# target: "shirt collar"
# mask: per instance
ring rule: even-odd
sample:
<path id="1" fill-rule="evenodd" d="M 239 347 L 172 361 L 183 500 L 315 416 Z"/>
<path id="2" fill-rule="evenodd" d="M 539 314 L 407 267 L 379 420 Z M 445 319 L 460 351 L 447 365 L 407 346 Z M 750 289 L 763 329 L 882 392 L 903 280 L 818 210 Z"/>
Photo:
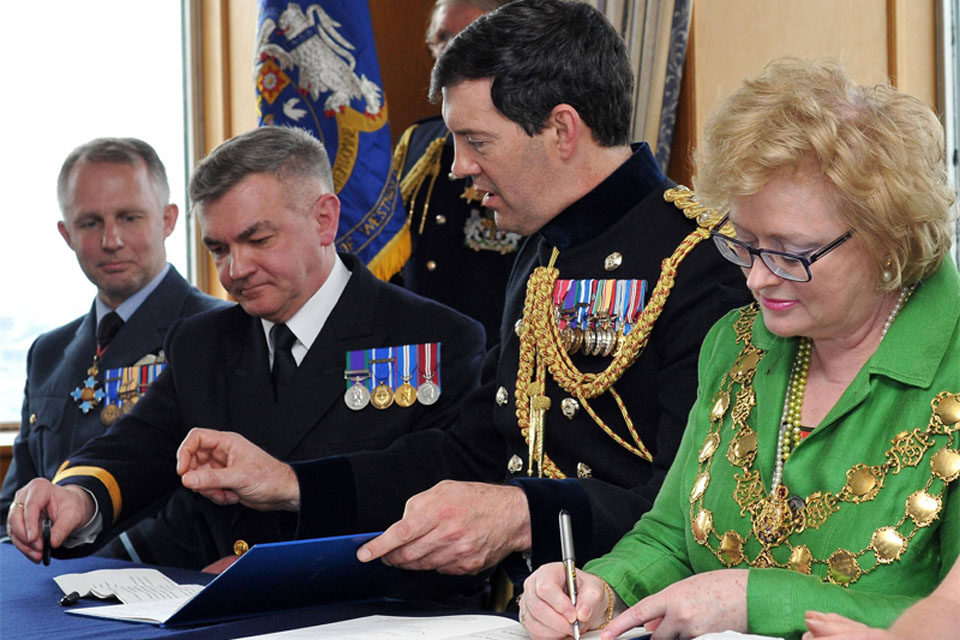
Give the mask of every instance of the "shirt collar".
<path id="1" fill-rule="evenodd" d="M 156 276 L 146 285 L 125 300 L 114 310 L 97 296 L 95 300 L 96 316 L 97 326 L 104 315 L 114 311 L 119 315 L 124 322 L 128 321 L 129 319 L 152 292 L 156 289 L 172 267 L 167 263 L 157 276 Z"/>
<path id="2" fill-rule="evenodd" d="M 338 301 L 347 284 L 351 274 L 339 256 L 335 256 L 335 261 L 331 272 L 323 284 L 285 324 L 298 339 L 291 350 L 295 360 L 299 366 L 312 345 Z M 271 367 L 273 360 L 273 346 L 269 338 L 269 333 L 275 322 L 260 318 L 268 347 Z"/>
<path id="3" fill-rule="evenodd" d="M 551 244 L 561 250 L 569 249 L 597 236 L 614 224 L 666 179 L 646 142 L 633 146 L 633 155 L 592 190 L 548 222 L 538 233 Z"/>
<path id="4" fill-rule="evenodd" d="M 894 321 L 877 349 L 865 365 L 870 374 L 884 375 L 901 383 L 921 387 L 931 385 L 944 357 L 952 357 L 946 351 L 960 321 L 960 275 L 951 257 L 947 255 L 937 271 L 919 284 Z M 764 325 L 761 311 L 755 321 L 752 339 L 757 348 L 767 351 L 797 340 L 779 337 L 768 330 Z"/>

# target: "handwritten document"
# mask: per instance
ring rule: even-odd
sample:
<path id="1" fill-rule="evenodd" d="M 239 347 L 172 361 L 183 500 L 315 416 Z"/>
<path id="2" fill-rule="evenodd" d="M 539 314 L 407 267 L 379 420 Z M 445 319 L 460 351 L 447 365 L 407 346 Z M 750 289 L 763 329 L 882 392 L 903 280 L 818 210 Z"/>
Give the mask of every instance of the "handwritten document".
<path id="1" fill-rule="evenodd" d="M 82 597 L 90 596 L 103 599 L 115 597 L 125 604 L 149 602 L 172 599 L 183 599 L 191 597 L 202 589 L 202 585 L 179 585 L 156 569 L 121 569 L 117 570 L 99 570 L 83 573 L 64 574 L 53 578 L 65 595 L 75 591 Z"/>
<path id="2" fill-rule="evenodd" d="M 299 640 L 335 638 L 339 640 L 528 640 L 529 636 L 520 624 L 512 619 L 491 615 L 463 615 L 420 617 L 404 617 L 375 615 L 356 619 L 292 630 L 248 637 L 242 640 Z M 620 635 L 620 640 L 647 638 L 650 634 L 641 628 Z M 598 632 L 583 634 L 582 639 L 600 638 Z"/>

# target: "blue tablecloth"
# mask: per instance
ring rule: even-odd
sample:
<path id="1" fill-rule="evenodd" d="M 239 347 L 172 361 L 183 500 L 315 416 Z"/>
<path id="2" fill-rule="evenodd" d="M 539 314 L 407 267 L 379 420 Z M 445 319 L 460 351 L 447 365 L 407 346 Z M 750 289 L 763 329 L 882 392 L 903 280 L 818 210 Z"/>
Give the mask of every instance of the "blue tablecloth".
<path id="1" fill-rule="evenodd" d="M 96 557 L 62 560 L 52 559 L 50 566 L 35 565 L 25 558 L 11 543 L 0 544 L 0 639 L 110 640 L 152 638 L 202 638 L 206 640 L 227 639 L 297 628 L 374 614 L 403 615 L 454 613 L 454 610 L 430 603 L 384 600 L 311 606 L 219 624 L 183 629 L 167 629 L 145 624 L 129 623 L 70 615 L 58 604 L 62 594 L 52 577 L 66 573 L 80 573 L 93 570 L 140 567 L 144 565 Z M 178 583 L 206 584 L 214 577 L 200 572 L 172 568 L 156 567 Z M 101 605 L 102 601 L 83 599 L 76 607 Z"/>

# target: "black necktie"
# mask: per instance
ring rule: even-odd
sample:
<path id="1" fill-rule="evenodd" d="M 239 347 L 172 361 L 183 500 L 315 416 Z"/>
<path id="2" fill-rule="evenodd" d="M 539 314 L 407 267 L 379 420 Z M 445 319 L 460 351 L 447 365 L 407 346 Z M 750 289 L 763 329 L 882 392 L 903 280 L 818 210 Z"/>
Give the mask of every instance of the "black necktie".
<path id="1" fill-rule="evenodd" d="M 275 324 L 270 331 L 270 335 L 274 348 L 274 358 L 272 370 L 272 375 L 275 397 L 279 397 L 281 389 L 291 380 L 297 369 L 297 365 L 291 350 L 297 338 L 285 324 Z"/>
<path id="2" fill-rule="evenodd" d="M 97 334 L 98 351 L 104 351 L 122 327 L 124 323 L 123 319 L 114 311 L 111 311 L 102 318 L 99 324 Z"/>

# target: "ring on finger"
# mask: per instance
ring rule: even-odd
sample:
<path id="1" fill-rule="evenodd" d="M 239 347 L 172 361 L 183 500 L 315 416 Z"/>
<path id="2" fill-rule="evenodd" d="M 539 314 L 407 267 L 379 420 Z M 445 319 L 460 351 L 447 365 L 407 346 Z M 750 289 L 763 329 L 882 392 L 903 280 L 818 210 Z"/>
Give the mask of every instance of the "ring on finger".
<path id="1" fill-rule="evenodd" d="M 25 506 L 24 502 L 18 501 L 16 501 L 11 504 L 11 509 L 16 508 L 22 508 Z"/>

